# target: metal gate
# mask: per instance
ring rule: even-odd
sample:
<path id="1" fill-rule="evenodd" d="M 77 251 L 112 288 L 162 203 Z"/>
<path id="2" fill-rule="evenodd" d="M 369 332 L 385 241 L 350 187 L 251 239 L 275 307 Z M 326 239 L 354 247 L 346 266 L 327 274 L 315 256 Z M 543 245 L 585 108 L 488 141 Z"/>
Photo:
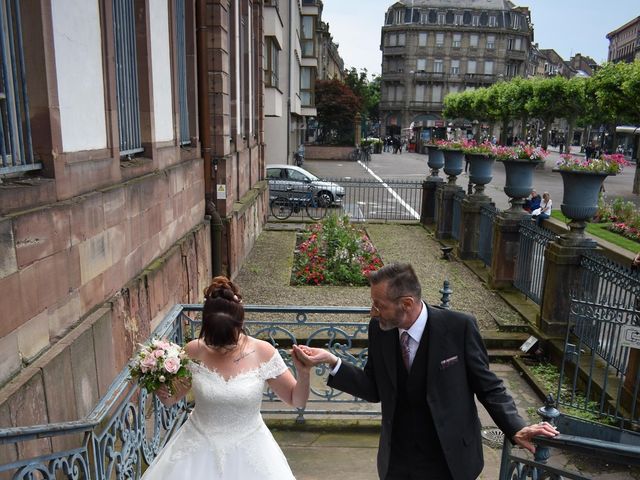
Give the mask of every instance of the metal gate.
<path id="1" fill-rule="evenodd" d="M 390 179 L 383 179 L 379 181 L 372 179 L 335 178 L 326 178 L 322 180 L 338 184 L 344 188 L 345 194 L 339 201 L 329 207 L 327 213 L 335 213 L 341 215 L 347 214 L 353 222 L 378 221 L 412 221 L 419 222 L 422 205 L 422 181 L 410 181 Z M 305 209 L 300 205 L 293 212 L 290 219 L 296 220 L 305 219 Z M 271 216 L 269 221 L 275 221 L 275 217 Z"/>
<path id="2" fill-rule="evenodd" d="M 581 260 L 580 281 L 572 296 L 558 391 L 558 403 L 607 418 L 624 428 L 636 428 L 640 426 L 640 274 L 599 254 L 589 252 Z"/>

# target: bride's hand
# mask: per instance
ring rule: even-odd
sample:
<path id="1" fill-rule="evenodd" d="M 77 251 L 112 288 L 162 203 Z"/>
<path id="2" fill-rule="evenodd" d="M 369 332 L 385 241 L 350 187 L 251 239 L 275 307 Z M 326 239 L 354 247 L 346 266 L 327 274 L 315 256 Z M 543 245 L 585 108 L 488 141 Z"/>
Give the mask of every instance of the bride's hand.
<path id="1" fill-rule="evenodd" d="M 297 370 L 303 369 L 304 370 L 309 371 L 313 364 L 306 357 L 302 352 L 302 349 L 307 347 L 294 344 L 292 348 L 292 359 Z"/>

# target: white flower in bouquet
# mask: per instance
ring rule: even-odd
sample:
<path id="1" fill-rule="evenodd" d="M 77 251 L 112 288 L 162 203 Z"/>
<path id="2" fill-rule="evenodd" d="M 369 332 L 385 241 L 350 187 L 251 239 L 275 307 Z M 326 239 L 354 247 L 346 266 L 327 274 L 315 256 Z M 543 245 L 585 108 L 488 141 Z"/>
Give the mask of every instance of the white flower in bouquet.
<path id="1" fill-rule="evenodd" d="M 137 380 L 138 384 L 145 388 L 150 392 L 155 392 L 161 385 L 167 385 L 171 394 L 173 391 L 173 381 L 178 378 L 187 378 L 191 377 L 191 373 L 187 367 L 190 361 L 183 348 L 176 344 L 163 339 L 155 339 L 145 345 L 142 345 L 135 357 L 130 366 L 130 371 L 131 377 Z"/>

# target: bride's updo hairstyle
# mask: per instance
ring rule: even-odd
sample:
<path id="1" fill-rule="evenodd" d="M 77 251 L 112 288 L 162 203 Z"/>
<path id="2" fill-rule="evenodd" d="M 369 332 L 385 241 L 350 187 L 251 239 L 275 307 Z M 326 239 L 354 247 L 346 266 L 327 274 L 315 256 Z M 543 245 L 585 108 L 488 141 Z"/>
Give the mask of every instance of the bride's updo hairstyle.
<path id="1" fill-rule="evenodd" d="M 199 338 L 203 339 L 206 345 L 213 347 L 230 347 L 236 345 L 244 322 L 244 309 L 242 303 L 242 297 L 236 285 L 224 276 L 217 276 L 212 281 L 211 285 L 204 290 L 204 303 L 202 319 L 202 327 Z"/>

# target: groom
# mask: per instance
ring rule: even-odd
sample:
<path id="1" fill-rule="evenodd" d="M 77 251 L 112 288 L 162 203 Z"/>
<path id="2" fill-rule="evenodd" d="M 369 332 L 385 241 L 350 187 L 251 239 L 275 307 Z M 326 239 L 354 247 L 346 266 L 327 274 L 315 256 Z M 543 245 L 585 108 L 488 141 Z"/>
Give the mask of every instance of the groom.
<path id="1" fill-rule="evenodd" d="M 444 480 L 471 480 L 477 478 L 483 467 L 483 460 L 479 421 L 474 396 L 483 404 L 497 425 L 510 440 L 532 451 L 536 450 L 531 439 L 537 435 L 553 436 L 559 433 L 547 422 L 528 427 L 518 414 L 512 398 L 508 395 L 502 382 L 489 368 L 487 354 L 474 318 L 469 315 L 426 305 L 421 299 L 421 286 L 410 264 L 391 264 L 370 275 L 372 307 L 369 327 L 368 360 L 363 370 L 342 361 L 326 350 L 304 347 L 297 354 L 306 364 L 328 363 L 332 368 L 327 385 L 372 402 L 382 402 L 382 426 L 378 455 L 378 473 L 382 480 L 415 479 Z"/>

